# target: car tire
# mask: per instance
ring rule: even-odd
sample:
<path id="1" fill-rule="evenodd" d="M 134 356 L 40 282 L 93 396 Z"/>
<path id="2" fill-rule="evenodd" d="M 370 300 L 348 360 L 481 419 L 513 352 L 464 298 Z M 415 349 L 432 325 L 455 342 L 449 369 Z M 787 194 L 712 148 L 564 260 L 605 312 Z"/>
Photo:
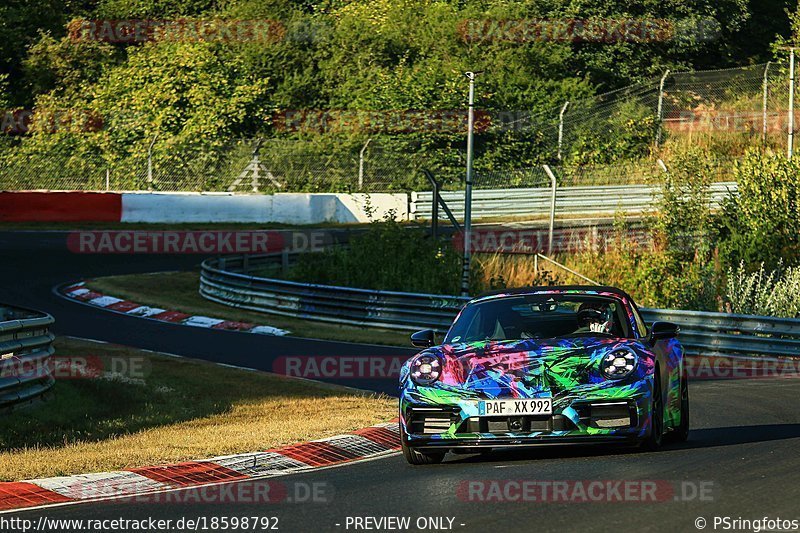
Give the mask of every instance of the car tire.
<path id="1" fill-rule="evenodd" d="M 689 423 L 690 419 L 689 412 L 689 403 L 688 382 L 687 377 L 684 372 L 681 378 L 680 389 L 681 400 L 680 409 L 680 422 L 671 435 L 671 440 L 678 442 L 687 442 L 689 435 Z"/>
<path id="2" fill-rule="evenodd" d="M 650 433 L 646 439 L 642 442 L 642 447 L 649 451 L 656 451 L 662 448 L 664 428 L 664 412 L 663 397 L 661 392 L 660 375 L 657 370 L 653 379 L 654 380 L 651 404 L 651 428 Z"/>
<path id="3" fill-rule="evenodd" d="M 438 464 L 442 462 L 447 452 L 421 452 L 407 445 L 407 437 L 401 422 L 400 426 L 402 454 L 409 464 L 414 465 L 423 465 Z"/>

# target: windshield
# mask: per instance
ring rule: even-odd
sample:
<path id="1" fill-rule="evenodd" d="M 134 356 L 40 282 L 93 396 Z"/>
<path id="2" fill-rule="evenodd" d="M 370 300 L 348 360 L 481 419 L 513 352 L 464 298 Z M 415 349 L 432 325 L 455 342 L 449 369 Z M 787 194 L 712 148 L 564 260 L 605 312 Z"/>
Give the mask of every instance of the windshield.
<path id="1" fill-rule="evenodd" d="M 493 340 L 497 341 L 506 340 L 537 339 L 585 335 L 596 335 L 614 337 L 632 337 L 630 324 L 622 303 L 612 298 L 590 295 L 526 295 L 515 297 L 505 297 L 477 303 L 466 307 L 451 328 L 444 342 L 448 344 Z"/>

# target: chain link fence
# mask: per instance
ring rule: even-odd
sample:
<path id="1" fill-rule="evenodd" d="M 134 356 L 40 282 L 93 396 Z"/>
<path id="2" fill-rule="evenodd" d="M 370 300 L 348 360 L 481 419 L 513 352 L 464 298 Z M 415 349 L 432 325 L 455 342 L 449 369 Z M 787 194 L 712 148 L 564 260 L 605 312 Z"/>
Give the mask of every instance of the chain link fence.
<path id="1" fill-rule="evenodd" d="M 701 146 L 715 170 L 717 181 L 729 181 L 733 165 L 749 147 L 763 145 L 784 149 L 788 120 L 788 66 L 781 62 L 721 70 L 673 73 L 590 98 L 565 103 L 541 113 L 478 111 L 480 127 L 476 132 L 476 187 L 497 189 L 548 186 L 549 180 L 541 171 L 542 162 L 558 168 L 559 186 L 646 184 L 659 179 L 657 157 L 666 160 L 688 146 Z M 320 136 L 302 139 L 281 138 L 232 140 L 197 146 L 174 146 L 164 139 L 140 139 L 125 157 L 105 146 L 82 142 L 74 134 L 56 133 L 44 142 L 15 144 L 8 139 L 0 141 L 0 190 L 119 190 L 255 192 L 370 192 L 426 190 L 430 187 L 421 170 L 430 169 L 446 189 L 463 189 L 465 136 L 452 129 L 439 135 L 429 131 L 415 135 L 377 133 L 346 137 Z M 510 170 L 522 167 L 533 170 Z"/>

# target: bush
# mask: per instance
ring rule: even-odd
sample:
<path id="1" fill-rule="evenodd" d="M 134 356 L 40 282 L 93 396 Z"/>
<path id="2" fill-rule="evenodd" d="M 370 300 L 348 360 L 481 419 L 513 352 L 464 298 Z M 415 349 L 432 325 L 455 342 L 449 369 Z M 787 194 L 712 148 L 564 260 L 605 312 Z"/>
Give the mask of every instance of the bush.
<path id="1" fill-rule="evenodd" d="M 372 222 L 366 232 L 351 239 L 348 248 L 338 248 L 320 253 L 300 255 L 297 264 L 289 273 L 290 278 L 299 281 L 370 289 L 454 295 L 460 292 L 461 258 L 449 244 L 432 240 L 426 233 L 402 226 L 390 217 L 384 220 Z"/>
<path id="2" fill-rule="evenodd" d="M 743 263 L 751 270 L 762 262 L 769 269 L 775 269 L 782 261 L 792 265 L 800 259 L 800 218 L 797 213 L 800 202 L 800 162 L 787 160 L 784 156 L 771 153 L 750 152 L 735 168 L 735 178 L 738 183 L 738 193 L 726 201 L 718 223 L 721 241 L 719 246 L 721 256 L 728 265 Z"/>
<path id="3" fill-rule="evenodd" d="M 766 272 L 763 264 L 754 272 L 748 272 L 743 261 L 735 271 L 730 267 L 728 274 L 726 301 L 726 310 L 733 313 L 785 317 L 800 317 L 800 268 L 796 267 L 784 270 L 780 261 L 778 269 Z"/>
<path id="4" fill-rule="evenodd" d="M 710 198 L 709 189 L 713 179 L 714 170 L 710 161 L 700 149 L 690 148 L 676 156 L 669 164 L 669 171 L 663 175 L 659 196 L 656 201 L 657 213 L 653 222 L 657 245 L 665 250 L 676 260 L 709 259 L 714 230 L 709 202 Z"/>

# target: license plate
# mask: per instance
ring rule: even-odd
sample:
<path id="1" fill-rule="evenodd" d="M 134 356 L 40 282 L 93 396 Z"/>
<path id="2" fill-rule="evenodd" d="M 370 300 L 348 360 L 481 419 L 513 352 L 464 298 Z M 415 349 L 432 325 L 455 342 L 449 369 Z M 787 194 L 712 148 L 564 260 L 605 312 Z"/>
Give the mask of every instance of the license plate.
<path id="1" fill-rule="evenodd" d="M 514 416 L 537 415 L 548 415 L 552 414 L 552 398 L 540 398 L 538 399 L 520 399 L 498 400 L 487 400 L 478 402 L 479 416 Z"/>

